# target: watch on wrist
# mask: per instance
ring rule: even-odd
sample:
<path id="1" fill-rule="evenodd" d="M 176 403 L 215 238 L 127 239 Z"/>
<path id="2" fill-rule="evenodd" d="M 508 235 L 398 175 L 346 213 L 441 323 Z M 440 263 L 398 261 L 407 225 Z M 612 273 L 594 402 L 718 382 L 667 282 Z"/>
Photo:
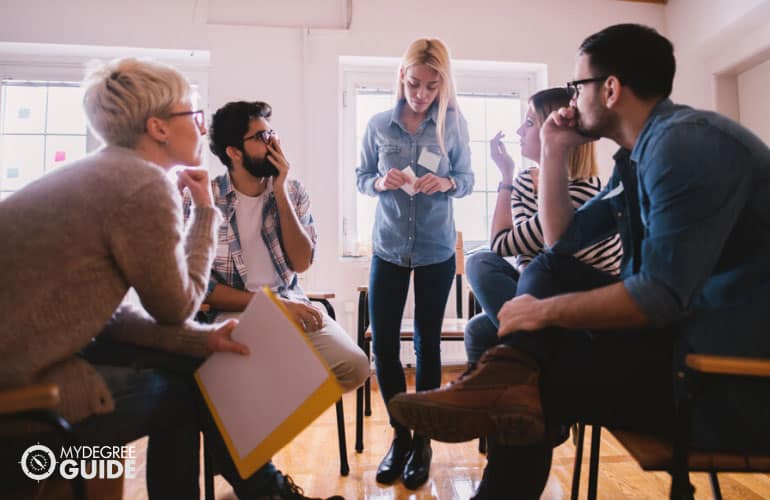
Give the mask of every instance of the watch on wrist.
<path id="1" fill-rule="evenodd" d="M 499 192 L 502 190 L 508 190 L 513 191 L 515 187 L 511 184 L 506 184 L 500 181 L 497 188 L 497 192 Z"/>
<path id="2" fill-rule="evenodd" d="M 454 177 L 450 176 L 449 175 L 448 180 L 449 180 L 451 185 L 450 190 L 450 191 L 454 191 L 458 188 L 457 187 Z"/>

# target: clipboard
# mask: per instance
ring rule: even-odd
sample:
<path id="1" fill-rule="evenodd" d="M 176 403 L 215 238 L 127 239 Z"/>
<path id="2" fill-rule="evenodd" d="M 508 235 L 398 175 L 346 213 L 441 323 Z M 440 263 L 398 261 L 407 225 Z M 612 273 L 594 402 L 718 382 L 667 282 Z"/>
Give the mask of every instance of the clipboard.
<path id="1" fill-rule="evenodd" d="M 213 353 L 195 372 L 194 377 L 240 475 L 244 479 L 250 476 L 342 396 L 343 392 L 336 379 L 288 311 L 266 286 L 261 292 L 255 293 L 232 333 L 232 338 L 248 346 L 251 353 L 247 356 L 231 353 Z"/>

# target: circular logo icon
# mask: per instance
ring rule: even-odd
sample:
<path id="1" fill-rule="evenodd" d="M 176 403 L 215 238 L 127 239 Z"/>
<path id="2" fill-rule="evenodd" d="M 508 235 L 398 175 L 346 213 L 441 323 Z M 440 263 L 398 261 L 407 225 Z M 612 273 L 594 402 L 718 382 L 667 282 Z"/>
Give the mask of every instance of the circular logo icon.
<path id="1" fill-rule="evenodd" d="M 47 447 L 43 445 L 37 444 L 31 446 L 23 453 L 20 464 L 24 473 L 31 479 L 39 481 L 46 479 L 52 475 L 56 465 L 56 461 L 54 453 Z"/>

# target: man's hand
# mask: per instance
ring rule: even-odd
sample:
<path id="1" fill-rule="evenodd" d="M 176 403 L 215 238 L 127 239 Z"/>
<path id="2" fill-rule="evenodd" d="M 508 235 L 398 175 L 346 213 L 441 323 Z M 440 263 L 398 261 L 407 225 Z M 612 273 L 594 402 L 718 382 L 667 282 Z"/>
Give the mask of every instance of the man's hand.
<path id="1" fill-rule="evenodd" d="M 299 323 L 306 332 L 311 332 L 319 330 L 324 326 L 324 316 L 320 310 L 312 305 L 309 305 L 303 302 L 281 299 L 281 300 L 297 323 Z"/>
<path id="2" fill-rule="evenodd" d="M 207 347 L 210 352 L 230 352 L 243 355 L 248 355 L 249 351 L 248 347 L 240 343 L 233 340 L 231 336 L 233 331 L 239 320 L 231 319 L 225 322 L 214 331 L 209 334 L 207 341 Z"/>
<path id="3" fill-rule="evenodd" d="M 497 334 L 501 337 L 515 331 L 536 331 L 551 325 L 546 301 L 538 299 L 530 295 L 526 294 L 514 298 L 504 303 L 497 316 L 500 325 Z"/>
<path id="4" fill-rule="evenodd" d="M 290 166 L 281 148 L 280 142 L 277 138 L 273 138 L 266 146 L 267 152 L 267 159 L 279 172 L 273 182 L 274 189 L 278 188 L 283 190 L 290 168 Z"/>
<path id="5" fill-rule="evenodd" d="M 207 170 L 200 168 L 188 167 L 177 171 L 177 186 L 181 193 L 185 187 L 189 189 L 193 203 L 197 206 L 213 206 L 213 196 Z"/>
<path id="6" fill-rule="evenodd" d="M 596 140 L 597 138 L 581 134 L 578 129 L 579 121 L 578 109 L 571 107 L 563 107 L 551 113 L 543 124 L 540 130 L 540 139 L 544 149 L 552 147 L 568 150 L 589 142 Z"/>
<path id="7" fill-rule="evenodd" d="M 452 184 L 449 179 L 437 176 L 432 173 L 428 173 L 417 179 L 414 184 L 415 191 L 428 195 L 431 195 L 438 192 L 447 192 L 452 188 Z"/>

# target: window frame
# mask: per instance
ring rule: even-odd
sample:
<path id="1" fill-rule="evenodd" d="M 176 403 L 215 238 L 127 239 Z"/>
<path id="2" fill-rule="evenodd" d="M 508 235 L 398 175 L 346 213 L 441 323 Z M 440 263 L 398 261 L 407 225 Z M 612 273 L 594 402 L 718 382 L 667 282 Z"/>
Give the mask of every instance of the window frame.
<path id="1" fill-rule="evenodd" d="M 123 57 L 150 58 L 156 61 L 172 65 L 188 78 L 191 84 L 197 87 L 201 109 L 208 109 L 209 51 L 192 50 L 150 49 L 101 46 L 0 42 L 0 113 L 3 109 L 4 103 L 2 99 L 4 82 L 8 80 L 50 83 L 82 83 L 88 63 L 95 59 L 106 61 Z M 86 127 L 86 154 L 101 147 L 101 141 Z M 203 155 L 201 167 L 208 168 L 209 156 Z"/>

